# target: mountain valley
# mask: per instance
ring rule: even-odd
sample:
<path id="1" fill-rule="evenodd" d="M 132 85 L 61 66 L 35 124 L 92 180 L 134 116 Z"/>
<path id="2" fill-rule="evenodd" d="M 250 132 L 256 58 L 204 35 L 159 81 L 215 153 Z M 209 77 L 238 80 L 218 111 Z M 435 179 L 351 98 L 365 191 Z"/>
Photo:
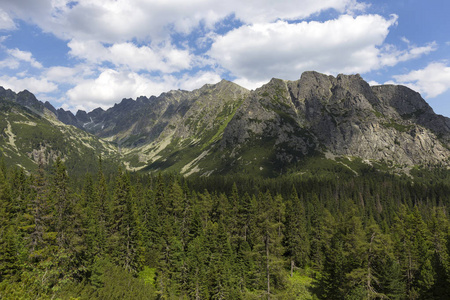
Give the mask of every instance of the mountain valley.
<path id="1" fill-rule="evenodd" d="M 17 93 L 0 88 L 0 299 L 359 299 L 450 299 L 450 222 L 448 216 L 450 197 L 450 119 L 436 114 L 417 92 L 403 86 L 371 86 L 358 75 L 329 76 L 315 72 L 306 72 L 296 81 L 274 79 L 252 92 L 226 80 L 191 91 L 172 91 L 148 98 L 126 99 L 106 110 L 79 111 L 75 114 L 40 101 L 27 90 Z"/>

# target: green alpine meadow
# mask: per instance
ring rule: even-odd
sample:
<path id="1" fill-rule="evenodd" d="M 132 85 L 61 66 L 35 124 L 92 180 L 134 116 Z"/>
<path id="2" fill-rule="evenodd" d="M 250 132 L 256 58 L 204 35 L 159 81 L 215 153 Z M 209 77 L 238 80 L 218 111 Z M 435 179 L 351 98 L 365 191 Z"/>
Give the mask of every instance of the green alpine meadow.
<path id="1" fill-rule="evenodd" d="M 348 300 L 353 299 L 450 299 L 450 119 L 436 113 L 418 92 L 401 85 L 370 85 L 359 75 L 330 75 L 309 71 L 296 80 L 273 79 L 253 91 L 226 80 L 190 91 L 178 89 L 149 97 L 126 98 L 108 109 L 79 110 L 75 113 L 39 100 L 27 90 L 17 93 L 0 86 L 0 299 L 314 299 Z"/>

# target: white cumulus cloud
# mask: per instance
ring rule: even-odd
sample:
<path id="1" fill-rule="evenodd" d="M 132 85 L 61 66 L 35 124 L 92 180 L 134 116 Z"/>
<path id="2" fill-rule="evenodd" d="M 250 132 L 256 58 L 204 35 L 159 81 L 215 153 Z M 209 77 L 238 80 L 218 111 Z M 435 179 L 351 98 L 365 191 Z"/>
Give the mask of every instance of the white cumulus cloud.
<path id="1" fill-rule="evenodd" d="M 408 86 L 417 91 L 424 94 L 428 98 L 433 98 L 445 92 L 450 89 L 450 68 L 447 64 L 440 62 L 433 62 L 423 69 L 417 70 L 412 71 L 406 74 L 393 76 L 396 81 L 396 83 L 401 84 Z"/>
<path id="2" fill-rule="evenodd" d="M 64 84 L 75 85 L 81 82 L 86 78 L 90 77 L 96 74 L 96 69 L 88 65 L 84 64 L 80 64 L 73 67 L 57 66 L 52 67 L 48 68 L 43 72 L 43 76 L 49 80 L 56 83 L 60 84 Z"/>
<path id="3" fill-rule="evenodd" d="M 150 82 L 143 77 L 133 73 L 119 72 L 111 69 L 107 69 L 100 74 L 97 78 L 85 81 L 77 85 L 67 92 L 71 106 L 76 108 L 87 109 L 92 109 L 98 107 L 106 108 L 119 101 L 123 98 L 135 97 L 135 96 L 140 94 L 145 95 L 149 86 Z"/>
<path id="4" fill-rule="evenodd" d="M 15 23 L 14 22 L 10 16 L 2 9 L 0 7 L 0 30 L 9 30 L 16 29 Z"/>
<path id="5" fill-rule="evenodd" d="M 180 0 L 82 0 L 75 1 L 63 0 L 36 0 L 32 1 L 18 0 L 2 0 L 2 7 L 5 11 L 21 19 L 30 20 L 45 30 L 65 39 L 94 40 L 111 43 L 128 41 L 134 38 L 141 40 L 166 40 L 168 36 L 173 30 L 183 33 L 189 33 L 201 23 L 210 28 L 225 18 L 233 14 L 244 23 L 267 22 L 272 22 L 279 19 L 291 20 L 304 18 L 328 9 L 334 9 L 342 13 L 364 9 L 365 5 L 353 0 L 285 0 L 281 1 L 263 0 L 231 0 L 227 1 L 217 0 L 194 0 L 190 1 Z"/>
<path id="6" fill-rule="evenodd" d="M 378 15 L 364 15 L 355 17 L 348 15 L 343 15 L 336 19 L 323 22 L 303 22 L 294 24 L 283 21 L 272 23 L 259 23 L 240 27 L 231 31 L 225 35 L 216 37 L 209 53 L 220 65 L 229 70 L 242 82 L 262 82 L 274 77 L 286 79 L 297 79 L 304 70 L 314 70 L 330 74 L 339 73 L 363 73 L 378 69 L 384 66 L 392 66 L 401 61 L 409 60 L 436 50 L 436 44 L 432 43 L 423 47 L 412 47 L 406 50 L 398 50 L 395 46 L 384 45 L 389 29 L 397 23 L 397 16 L 393 15 L 388 20 Z"/>
<path id="7" fill-rule="evenodd" d="M 120 101 L 124 98 L 136 98 L 140 96 L 147 96 L 158 95 L 164 92 L 180 88 L 190 90 L 198 88 L 207 83 L 216 82 L 220 81 L 220 76 L 212 72 L 202 72 L 189 76 L 186 75 L 179 79 L 173 76 L 167 75 L 157 79 L 152 77 L 128 71 L 119 71 L 109 69 L 105 70 L 96 78 L 83 81 L 67 92 L 68 100 L 68 107 L 75 109 L 79 109 L 90 110 L 98 107 L 107 108 Z"/>
<path id="8" fill-rule="evenodd" d="M 52 67 L 48 69 L 45 73 L 47 78 L 52 81 L 59 82 L 63 82 L 72 81 L 74 77 L 78 73 L 76 69 L 67 67 L 58 66 L 56 67 Z"/>
<path id="9" fill-rule="evenodd" d="M 0 62 L 0 69 L 2 68 L 17 69 L 20 65 L 19 61 L 16 59 L 10 58 L 10 57 L 5 59 L 1 61 Z"/>
<path id="10" fill-rule="evenodd" d="M 187 74 L 177 81 L 176 86 L 181 89 L 186 90 L 193 90 L 199 88 L 204 85 L 207 84 L 213 84 L 219 82 L 221 79 L 220 75 L 214 72 L 204 71 L 206 72 L 200 72 L 194 76 L 188 75 Z"/>
<path id="11" fill-rule="evenodd" d="M 113 64 L 117 67 L 126 67 L 134 71 L 138 71 L 142 70 L 149 71 L 160 71 L 168 73 L 189 69 L 193 60 L 193 56 L 186 50 L 181 50 L 169 44 L 153 49 L 147 46 L 143 46 L 139 47 L 134 44 L 129 42 L 125 43 L 117 43 L 108 47 L 97 41 L 84 41 L 72 40 L 68 45 L 71 49 L 70 54 L 75 57 L 86 60 L 90 62 L 99 64 L 103 62 L 108 62 Z"/>
<path id="12" fill-rule="evenodd" d="M 9 77 L 2 76 L 4 82 L 9 80 L 10 84 L 28 83 L 43 93 L 61 89 L 57 99 L 65 99 L 64 107 L 91 109 L 100 106 L 106 108 L 124 98 L 155 95 L 168 90 L 180 88 L 190 90 L 197 88 L 206 83 L 212 83 L 220 80 L 220 75 L 233 78 L 236 83 L 251 89 L 257 88 L 273 77 L 296 80 L 304 70 L 314 70 L 328 74 L 343 73 L 366 73 L 426 55 L 438 49 L 435 42 L 416 47 L 407 37 L 403 37 L 402 49 L 386 43 L 386 38 L 397 23 L 397 16 L 386 17 L 364 13 L 370 7 L 359 0 L 285 0 L 281 1 L 265 0 L 191 0 L 8 0 L 2 0 L 0 11 L 0 30 L 17 29 L 14 20 L 22 20 L 67 42 L 69 62 L 47 67 L 49 61 L 38 62 L 31 52 L 13 49 L 0 48 L 7 54 L 0 63 L 5 72 L 10 71 Z M 339 16 L 335 19 L 324 21 L 303 21 L 329 11 Z M 39 76 L 26 78 L 26 74 L 39 72 Z M 420 80 L 410 82 L 418 84 Z"/>
<path id="13" fill-rule="evenodd" d="M 45 78 L 28 77 L 20 78 L 14 76 L 11 77 L 4 75 L 0 77 L 0 86 L 18 92 L 26 89 L 33 93 L 37 94 L 42 93 L 48 93 L 57 90 L 57 85 L 49 81 Z"/>
<path id="14" fill-rule="evenodd" d="M 17 59 L 21 61 L 24 61 L 29 63 L 35 68 L 39 68 L 39 69 L 43 67 L 42 64 L 34 59 L 32 53 L 27 51 L 22 51 L 16 48 L 14 49 L 8 49 L 7 52 L 8 54 Z"/>
<path id="15" fill-rule="evenodd" d="M 437 50 L 437 42 L 432 42 L 426 45 L 418 47 L 416 46 L 410 47 L 406 50 L 399 50 L 395 47 L 391 45 L 385 45 L 382 50 L 382 54 L 380 58 L 380 66 L 394 66 L 400 62 L 404 62 L 410 60 L 418 58 L 423 55 L 426 55 L 432 52 Z"/>

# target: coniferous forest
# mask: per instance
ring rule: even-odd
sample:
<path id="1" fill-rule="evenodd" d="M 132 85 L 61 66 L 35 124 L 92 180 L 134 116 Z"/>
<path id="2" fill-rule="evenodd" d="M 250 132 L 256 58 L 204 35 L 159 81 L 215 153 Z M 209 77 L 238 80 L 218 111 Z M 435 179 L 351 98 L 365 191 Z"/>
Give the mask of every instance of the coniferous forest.
<path id="1" fill-rule="evenodd" d="M 370 172 L 356 176 L 300 176 L 288 175 L 271 179 L 232 176 L 187 178 L 169 174 L 150 175 L 129 173 L 121 170 L 105 173 L 100 159 L 95 172 L 79 177 L 70 177 L 63 162 L 59 158 L 49 170 L 40 165 L 37 172 L 28 175 L 20 168 L 0 167 L 0 299 L 450 299 L 450 228 L 447 208 L 450 202 L 450 185 L 442 181 L 434 181 L 431 177 L 414 181 L 410 177 Z"/>

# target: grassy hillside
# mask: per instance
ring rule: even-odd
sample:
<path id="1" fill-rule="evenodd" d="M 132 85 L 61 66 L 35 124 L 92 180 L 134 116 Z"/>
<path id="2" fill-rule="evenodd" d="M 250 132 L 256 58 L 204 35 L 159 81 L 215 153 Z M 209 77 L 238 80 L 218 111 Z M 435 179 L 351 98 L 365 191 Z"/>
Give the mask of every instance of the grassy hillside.
<path id="1" fill-rule="evenodd" d="M 0 153 L 5 162 L 8 166 L 19 166 L 30 172 L 35 170 L 40 159 L 46 165 L 51 165 L 59 156 L 63 159 L 70 173 L 79 173 L 83 174 L 97 165 L 98 156 L 101 155 L 107 159 L 116 159 L 117 151 L 114 146 L 72 126 L 66 125 L 56 120 L 50 112 L 46 112 L 45 116 L 41 116 L 20 105 L 7 101 L 0 101 Z"/>

